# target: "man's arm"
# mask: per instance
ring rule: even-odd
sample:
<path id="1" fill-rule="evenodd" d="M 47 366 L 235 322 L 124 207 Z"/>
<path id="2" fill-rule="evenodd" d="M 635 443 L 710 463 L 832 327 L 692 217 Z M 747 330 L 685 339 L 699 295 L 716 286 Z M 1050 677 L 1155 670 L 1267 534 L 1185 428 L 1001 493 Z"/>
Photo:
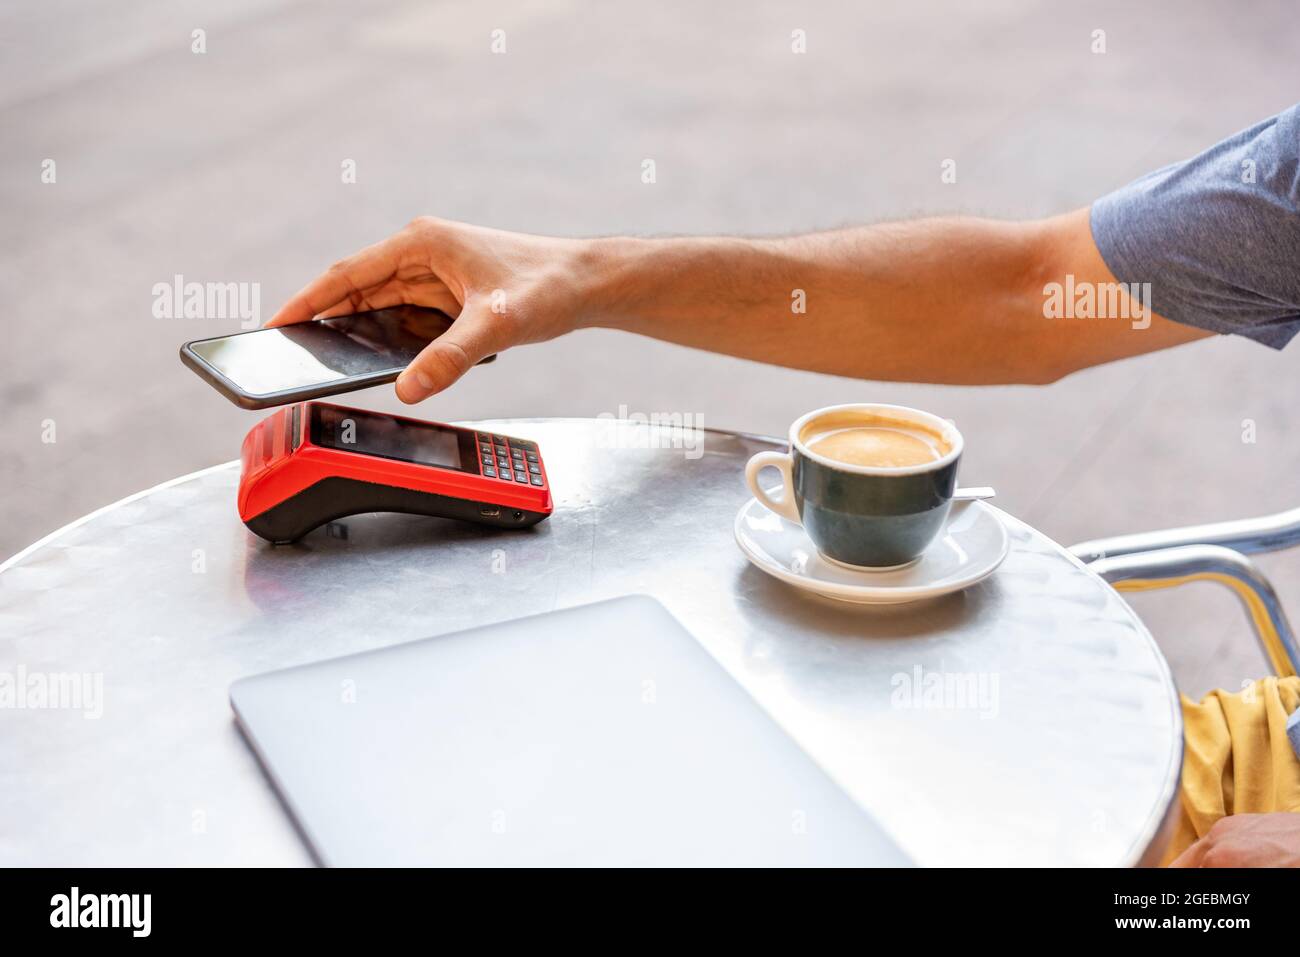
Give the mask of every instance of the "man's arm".
<path id="1" fill-rule="evenodd" d="M 398 380 L 397 394 L 413 403 L 444 389 L 484 356 L 519 344 L 549 339 L 578 328 L 601 326 L 765 362 L 860 378 L 962 384 L 1051 382 L 1078 369 L 1200 338 L 1210 333 L 1153 317 L 1148 325 L 1121 318 L 1045 318 L 1045 285 L 1072 277 L 1075 286 L 1115 282 L 1092 241 L 1087 209 L 1038 222 L 1010 223 L 971 219 L 932 219 L 775 239 L 697 238 L 570 240 L 515 234 L 422 217 L 396 235 L 334 265 L 290 300 L 270 322 L 274 325 L 404 303 L 434 306 L 459 317 L 451 330 L 427 348 Z M 804 313 L 792 308 L 802 291 Z"/>
<path id="2" fill-rule="evenodd" d="M 459 316 L 453 328 L 425 350 L 397 382 L 398 397 L 413 403 L 448 386 L 486 354 L 587 326 L 605 326 L 756 360 L 862 378 L 965 384 L 1050 382 L 1082 368 L 1220 333 L 1236 333 L 1280 349 L 1300 330 L 1300 103 L 1184 161 L 1150 173 L 1082 210 L 1045 220 L 1017 223 L 967 219 L 933 219 L 776 239 L 557 239 L 509 233 L 422 217 L 391 238 L 336 264 L 289 301 L 271 321 L 272 325 L 404 303 L 434 306 Z M 1115 277 L 1143 289 L 1142 309 L 1156 312 L 1130 322 L 1135 306 L 1116 286 Z M 1047 318 L 1048 285 L 1060 283 L 1063 317 Z"/>
<path id="3" fill-rule="evenodd" d="M 1150 323 L 1129 320 L 1140 306 L 1129 301 L 1112 317 L 1046 318 L 1045 289 L 1050 282 L 1103 290 L 1115 281 L 1092 241 L 1087 209 L 1042 221 L 1019 223 L 964 218 L 923 220 L 778 239 L 603 240 L 593 255 L 595 284 L 591 322 L 707 350 L 782 365 L 865 379 L 962 384 L 1047 383 L 1086 367 L 1204 337 L 1206 332 L 1153 317 Z M 801 298 L 805 313 L 792 308 Z"/>

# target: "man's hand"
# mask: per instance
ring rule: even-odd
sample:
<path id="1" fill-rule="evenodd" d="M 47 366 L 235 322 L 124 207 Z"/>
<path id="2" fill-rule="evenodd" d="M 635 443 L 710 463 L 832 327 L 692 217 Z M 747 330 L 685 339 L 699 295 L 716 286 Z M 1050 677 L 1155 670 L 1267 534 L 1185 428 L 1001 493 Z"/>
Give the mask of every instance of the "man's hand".
<path id="1" fill-rule="evenodd" d="M 458 318 L 449 331 L 427 346 L 397 380 L 396 391 L 400 400 L 412 404 L 448 387 L 484 357 L 514 345 L 550 339 L 576 328 L 580 322 L 577 286 L 584 272 L 583 259 L 589 247 L 586 242 L 509 233 L 421 216 L 393 236 L 331 266 L 287 302 L 266 325 L 275 326 L 405 304 L 434 307 Z"/>
<path id="2" fill-rule="evenodd" d="M 1300 812 L 1280 812 L 1263 814 L 1241 814 L 1225 817 L 1217 821 L 1206 835 L 1191 846 L 1169 866 L 1174 867 L 1300 867 Z"/>

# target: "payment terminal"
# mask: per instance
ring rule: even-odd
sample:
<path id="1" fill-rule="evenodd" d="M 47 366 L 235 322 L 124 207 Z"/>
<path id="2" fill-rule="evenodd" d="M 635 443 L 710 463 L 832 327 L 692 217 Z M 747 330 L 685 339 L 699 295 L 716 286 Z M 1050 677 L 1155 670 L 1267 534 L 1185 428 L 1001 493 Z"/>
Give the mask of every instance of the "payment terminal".
<path id="1" fill-rule="evenodd" d="M 346 516 L 369 512 L 395 512 L 444 517 L 500 527 L 518 528 L 534 525 L 550 515 L 554 507 L 544 465 L 537 443 L 500 434 L 312 401 L 284 407 L 255 426 L 245 437 L 242 448 L 238 508 L 241 519 L 253 533 L 275 544 L 295 542 L 316 527 Z"/>

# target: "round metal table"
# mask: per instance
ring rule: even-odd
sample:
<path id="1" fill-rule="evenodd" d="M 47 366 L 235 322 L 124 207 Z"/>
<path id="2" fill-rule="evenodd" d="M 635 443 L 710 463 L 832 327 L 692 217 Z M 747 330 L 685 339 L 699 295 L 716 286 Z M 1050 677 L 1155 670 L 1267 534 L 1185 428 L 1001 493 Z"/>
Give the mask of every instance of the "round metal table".
<path id="1" fill-rule="evenodd" d="M 746 499 L 742 466 L 755 451 L 785 444 L 759 437 L 600 420 L 510 420 L 484 422 L 481 427 L 537 440 L 544 451 L 556 501 L 554 517 L 531 530 L 496 531 L 437 519 L 394 515 L 359 516 L 316 531 L 297 546 L 271 547 L 245 530 L 235 514 L 236 462 L 188 475 L 90 514 L 0 565 L 0 675 L 102 675 L 102 713 L 28 706 L 0 709 L 0 863 L 12 865 L 309 864 L 309 855 L 231 717 L 226 687 L 238 677 L 626 593 L 656 596 L 919 863 L 927 865 L 1133 865 L 1157 855 L 1176 792 L 1182 749 L 1179 704 L 1168 668 L 1147 630 L 1115 592 L 1050 540 L 1003 512 L 1013 550 L 994 576 L 962 593 L 912 605 L 864 608 L 809 596 L 750 567 L 731 538 L 734 514 Z"/>

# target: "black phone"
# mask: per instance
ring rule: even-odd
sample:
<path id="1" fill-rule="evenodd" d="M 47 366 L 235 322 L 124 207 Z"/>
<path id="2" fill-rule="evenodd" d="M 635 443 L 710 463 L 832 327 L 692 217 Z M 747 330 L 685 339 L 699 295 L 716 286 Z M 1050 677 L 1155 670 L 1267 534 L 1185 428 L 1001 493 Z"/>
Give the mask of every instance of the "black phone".
<path id="1" fill-rule="evenodd" d="M 446 332 L 455 320 L 440 310 L 408 305 L 187 342 L 180 348 L 181 361 L 240 408 L 256 410 L 353 391 L 393 381 L 427 344 Z M 493 361 L 495 354 L 481 361 Z"/>

